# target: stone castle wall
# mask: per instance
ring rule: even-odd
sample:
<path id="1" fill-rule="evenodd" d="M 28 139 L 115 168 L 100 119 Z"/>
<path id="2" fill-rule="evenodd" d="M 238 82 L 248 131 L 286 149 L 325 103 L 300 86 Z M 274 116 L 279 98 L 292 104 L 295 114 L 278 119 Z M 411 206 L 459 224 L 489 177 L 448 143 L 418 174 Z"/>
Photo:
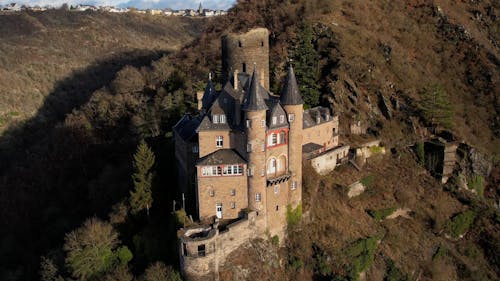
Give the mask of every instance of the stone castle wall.
<path id="1" fill-rule="evenodd" d="M 254 69 L 254 64 L 262 80 L 261 83 L 266 89 L 269 89 L 269 31 L 265 28 L 255 28 L 244 34 L 227 34 L 222 39 L 222 69 L 224 81 L 228 81 L 233 75 L 235 71 L 242 73 L 246 73 L 251 75 Z"/>
<path id="2" fill-rule="evenodd" d="M 255 212 L 249 212 L 246 217 L 234 223 L 229 225 L 224 230 L 218 231 L 217 226 L 204 228 L 200 227 L 179 230 L 180 247 L 179 251 L 181 272 L 187 280 L 218 280 L 218 275 L 219 267 L 224 264 L 228 255 L 239 247 L 247 243 L 252 239 L 257 238 L 259 234 L 255 230 L 256 219 L 257 217 Z"/>

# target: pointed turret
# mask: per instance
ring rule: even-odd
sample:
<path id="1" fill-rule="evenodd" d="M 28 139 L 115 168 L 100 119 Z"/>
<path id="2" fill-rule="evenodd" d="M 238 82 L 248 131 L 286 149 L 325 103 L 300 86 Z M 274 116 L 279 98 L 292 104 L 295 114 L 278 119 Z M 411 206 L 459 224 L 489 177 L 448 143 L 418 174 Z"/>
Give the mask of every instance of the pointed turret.
<path id="1" fill-rule="evenodd" d="M 260 85 L 258 74 L 255 68 L 254 70 L 248 91 L 243 107 L 243 111 L 254 111 L 267 110 L 268 108 L 266 104 L 264 99 L 264 95 L 262 92 L 262 88 Z"/>
<path id="2" fill-rule="evenodd" d="M 294 72 L 291 63 L 288 69 L 287 74 L 281 93 L 280 97 L 280 101 L 282 105 L 296 105 L 303 104 L 303 101 L 299 90 Z"/>
<path id="3" fill-rule="evenodd" d="M 216 92 L 211 79 L 211 73 L 210 73 L 206 88 L 205 89 L 202 99 L 202 109 L 206 109 L 210 108 L 212 104 L 216 97 Z"/>

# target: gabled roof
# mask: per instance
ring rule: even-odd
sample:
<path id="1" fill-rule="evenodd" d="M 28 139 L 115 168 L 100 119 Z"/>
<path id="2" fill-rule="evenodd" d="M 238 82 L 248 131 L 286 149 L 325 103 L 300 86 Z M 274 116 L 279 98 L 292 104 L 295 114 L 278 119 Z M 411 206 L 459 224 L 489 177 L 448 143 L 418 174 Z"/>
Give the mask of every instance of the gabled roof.
<path id="1" fill-rule="evenodd" d="M 303 114 L 303 127 L 304 129 L 318 125 L 327 122 L 331 122 L 333 119 L 329 109 L 325 107 L 318 106 L 304 111 Z"/>
<path id="2" fill-rule="evenodd" d="M 231 149 L 220 149 L 199 159 L 196 166 L 209 165 L 233 164 L 245 164 L 247 161 L 242 158 L 235 150 Z"/>
<path id="3" fill-rule="evenodd" d="M 275 101 L 270 107 L 270 109 L 268 112 L 268 119 L 267 117 L 268 128 L 271 129 L 286 127 L 289 125 L 287 120 L 285 111 L 279 102 Z M 276 117 L 277 122 L 275 123 L 277 124 L 272 124 L 272 117 Z M 284 122 L 279 122 L 281 121 L 279 117 L 280 115 L 284 116 L 283 121 Z"/>
<path id="4" fill-rule="evenodd" d="M 280 98 L 281 104 L 286 105 L 296 105 L 303 104 L 303 101 L 299 90 L 294 72 L 292 66 L 290 65 L 288 69 L 287 75 L 282 89 Z"/>
<path id="5" fill-rule="evenodd" d="M 255 68 L 253 74 L 250 84 L 242 109 L 245 111 L 254 111 L 267 110 L 268 108 L 265 102 L 265 93 L 263 93 L 263 88 L 259 82 L 259 77 Z"/>
<path id="6" fill-rule="evenodd" d="M 203 119 L 197 128 L 197 131 L 205 131 L 212 130 L 217 131 L 224 130 L 222 131 L 229 130 L 230 130 L 230 128 L 227 122 L 214 124 L 206 114 L 203 118 Z"/>

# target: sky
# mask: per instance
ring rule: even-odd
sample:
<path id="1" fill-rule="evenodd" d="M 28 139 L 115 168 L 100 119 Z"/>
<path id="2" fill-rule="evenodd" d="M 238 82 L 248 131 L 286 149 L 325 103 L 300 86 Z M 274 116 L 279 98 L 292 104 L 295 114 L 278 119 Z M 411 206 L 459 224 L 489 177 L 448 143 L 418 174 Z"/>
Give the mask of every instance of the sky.
<path id="1" fill-rule="evenodd" d="M 160 8 L 185 9 L 189 8 L 194 9 L 198 8 L 200 0 L 16 0 L 0 0 L 0 5 L 4 5 L 16 2 L 14 3 L 25 4 L 31 6 L 37 5 L 42 6 L 48 5 L 57 7 L 65 3 L 72 5 L 82 4 L 124 7 L 135 7 L 140 9 L 155 8 Z M 232 6 L 237 0 L 204 0 L 206 1 L 201 1 L 204 8 L 213 9 L 221 9 L 226 10 Z"/>

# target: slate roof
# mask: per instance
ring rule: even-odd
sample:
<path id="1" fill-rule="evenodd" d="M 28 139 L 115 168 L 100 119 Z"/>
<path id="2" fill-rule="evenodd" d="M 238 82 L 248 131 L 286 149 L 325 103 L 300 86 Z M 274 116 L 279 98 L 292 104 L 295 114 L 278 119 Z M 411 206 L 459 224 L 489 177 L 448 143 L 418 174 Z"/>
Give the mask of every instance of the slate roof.
<path id="1" fill-rule="evenodd" d="M 270 108 L 268 112 L 268 116 L 267 120 L 268 126 L 269 129 L 273 129 L 287 127 L 289 125 L 286 117 L 286 113 L 283 108 L 280 104 L 278 100 L 272 100 L 273 102 L 268 103 Z M 276 117 L 277 120 L 276 124 L 272 125 L 272 117 Z M 284 120 L 281 124 L 279 116 L 283 115 L 284 116 Z"/>
<path id="2" fill-rule="evenodd" d="M 305 153 L 310 153 L 319 150 L 323 148 L 323 146 L 315 143 L 309 142 L 311 143 L 304 144 L 302 147 L 302 152 Z"/>
<path id="3" fill-rule="evenodd" d="M 202 120 L 198 127 L 197 126 L 197 131 L 205 131 L 212 130 L 216 131 L 225 130 L 230 130 L 230 128 L 227 122 L 225 123 L 220 123 L 214 124 L 207 115 L 205 115 Z"/>
<path id="4" fill-rule="evenodd" d="M 332 121 L 333 119 L 328 108 L 317 106 L 319 107 L 312 108 L 304 111 L 303 116 L 303 127 L 304 129 L 308 128 L 327 122 Z M 319 124 L 317 121 L 317 117 L 319 117 Z"/>
<path id="5" fill-rule="evenodd" d="M 254 69 L 253 75 L 250 84 L 242 109 L 245 111 L 252 111 L 267 110 L 268 108 L 265 101 L 265 97 L 267 94 L 263 89 L 259 82 L 259 77 L 257 71 Z"/>
<path id="6" fill-rule="evenodd" d="M 199 126 L 201 122 L 202 118 L 202 116 L 196 116 L 194 117 L 188 114 L 185 114 L 181 119 L 173 128 L 173 129 L 183 140 L 187 141 L 194 137 L 197 133 L 196 130 Z"/>
<path id="7" fill-rule="evenodd" d="M 199 159 L 197 163 L 197 166 L 213 165 L 230 164 L 245 164 L 247 161 L 234 150 L 232 149 L 220 149 Z"/>
<path id="8" fill-rule="evenodd" d="M 280 99 L 282 105 L 296 105 L 303 104 L 303 101 L 299 90 L 294 72 L 292 66 L 290 65 L 288 69 L 287 75 L 281 92 Z"/>
<path id="9" fill-rule="evenodd" d="M 212 82 L 211 78 L 208 79 L 207 85 L 205 89 L 204 94 L 202 98 L 202 107 L 203 109 L 207 109 L 211 107 L 212 103 L 214 102 L 217 95 L 217 92 L 216 92 Z"/>

